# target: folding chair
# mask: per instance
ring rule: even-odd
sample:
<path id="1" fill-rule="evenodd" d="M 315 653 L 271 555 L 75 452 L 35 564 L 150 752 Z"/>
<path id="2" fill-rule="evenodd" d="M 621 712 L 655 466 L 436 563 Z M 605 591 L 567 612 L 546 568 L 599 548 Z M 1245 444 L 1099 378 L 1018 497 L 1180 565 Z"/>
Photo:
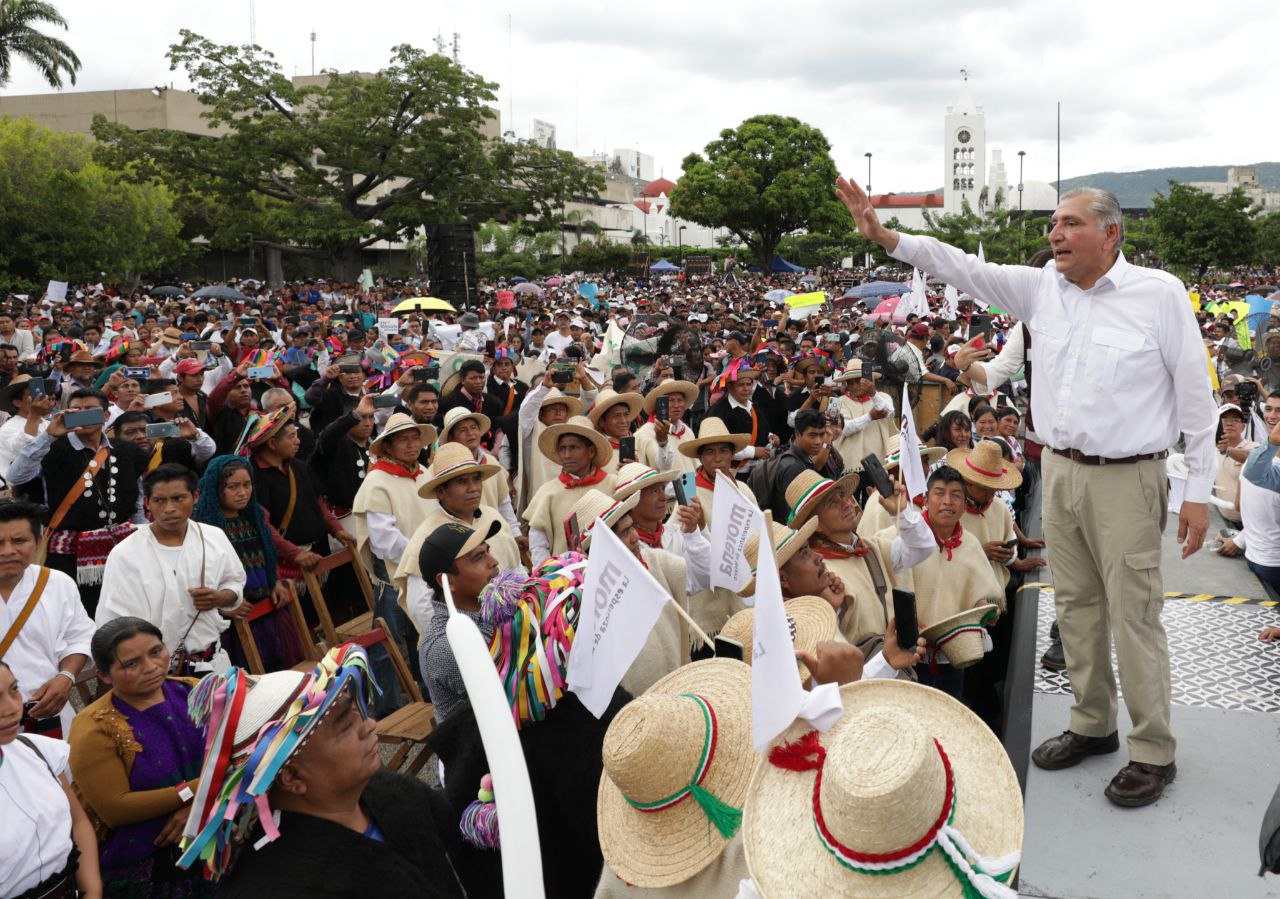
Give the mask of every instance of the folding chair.
<path id="1" fill-rule="evenodd" d="M 327 642 L 332 646 L 351 641 L 357 636 L 372 630 L 375 604 L 373 588 L 362 561 L 349 549 L 345 549 L 323 558 L 311 572 L 303 570 L 303 578 L 320 622 L 321 628 Z M 349 562 L 352 564 L 358 582 L 369 611 L 338 626 L 334 624 L 320 585 L 319 576 Z"/>
<path id="2" fill-rule="evenodd" d="M 81 701 L 81 707 L 87 706 L 105 691 L 105 687 L 97 677 L 97 669 L 90 660 L 82 669 L 75 681 L 74 686 Z M 96 682 L 96 689 L 90 690 L 89 682 Z"/>
<path id="3" fill-rule="evenodd" d="M 264 664 L 252 633 L 251 622 L 277 610 L 271 596 L 252 604 L 247 618 L 234 618 L 233 623 L 243 651 L 248 669 L 251 673 L 260 675 L 266 673 Z M 304 660 L 294 665 L 292 670 L 310 671 L 319 659 L 320 654 L 312 638 L 300 606 L 300 601 L 291 583 L 284 581 L 291 595 L 291 602 L 287 605 L 292 623 L 298 635 L 304 654 Z"/>
<path id="4" fill-rule="evenodd" d="M 410 697 L 410 702 L 376 723 L 379 743 L 393 744 L 398 746 L 387 764 L 391 770 L 404 770 L 415 777 L 434 753 L 430 747 L 428 738 L 434 728 L 434 706 L 424 700 L 395 641 L 391 636 L 384 619 L 376 618 L 372 631 L 352 637 L 350 641 L 359 644 L 367 650 L 380 643 L 384 644 L 399 682 L 401 691 Z M 415 745 L 421 747 L 410 763 L 409 757 Z"/>

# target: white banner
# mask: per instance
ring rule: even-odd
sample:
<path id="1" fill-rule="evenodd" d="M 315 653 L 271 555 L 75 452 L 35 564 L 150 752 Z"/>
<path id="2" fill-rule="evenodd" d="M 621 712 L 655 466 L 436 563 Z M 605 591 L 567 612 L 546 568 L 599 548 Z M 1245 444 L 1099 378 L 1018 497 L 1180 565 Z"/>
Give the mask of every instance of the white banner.
<path id="1" fill-rule="evenodd" d="M 904 385 L 902 402 L 903 416 L 901 427 L 899 469 L 907 489 L 908 497 L 914 498 L 925 493 L 927 483 L 921 457 L 918 436 L 915 426 L 906 385 Z"/>
<path id="2" fill-rule="evenodd" d="M 377 331 L 385 336 L 398 333 L 403 323 L 401 319 L 396 317 L 377 318 Z"/>
<path id="3" fill-rule="evenodd" d="M 807 692 L 800 680 L 793 640 L 787 618 L 766 518 L 761 514 L 758 526 L 761 537 L 757 568 L 751 668 L 753 742 L 757 752 L 764 752 L 770 743 L 800 716 L 821 730 L 826 730 L 841 716 L 842 704 L 838 684 L 817 685 Z"/>
<path id="4" fill-rule="evenodd" d="M 583 584 L 581 604 L 568 666 L 567 677 L 569 688 L 576 693 L 584 706 L 599 718 L 607 708 L 621 680 L 640 652 L 670 596 L 602 520 L 597 519 L 592 530 L 592 540 Z"/>
<path id="5" fill-rule="evenodd" d="M 718 472 L 713 497 L 711 541 L 713 552 L 710 583 L 712 588 L 724 587 L 736 592 L 748 582 L 752 575 L 743 551 L 748 537 L 760 527 L 757 520 L 763 518 L 755 502 L 739 493 L 734 484 L 723 472 Z"/>
<path id="6" fill-rule="evenodd" d="M 954 286 L 949 284 L 945 286 L 944 297 L 944 301 L 941 316 L 945 321 L 955 321 L 958 317 L 958 310 L 959 296 L 958 292 Z"/>
<path id="7" fill-rule="evenodd" d="M 49 280 L 46 292 L 46 302 L 50 304 L 62 303 L 66 299 L 68 288 L 68 282 Z"/>

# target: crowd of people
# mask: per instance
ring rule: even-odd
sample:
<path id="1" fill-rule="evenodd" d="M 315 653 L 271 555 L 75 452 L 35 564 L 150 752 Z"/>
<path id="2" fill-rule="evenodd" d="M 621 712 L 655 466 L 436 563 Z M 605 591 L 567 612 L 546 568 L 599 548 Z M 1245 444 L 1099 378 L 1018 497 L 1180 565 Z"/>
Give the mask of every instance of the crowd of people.
<path id="1" fill-rule="evenodd" d="M 1011 895 L 1023 825 L 1018 782 L 1002 746 L 1019 592 L 1054 553 L 1060 627 L 1040 664 L 1069 674 L 1078 700 L 1068 732 L 1036 750 L 1035 764 L 1056 769 L 1117 748 L 1109 634 L 1089 626 L 1090 604 L 1141 592 L 1145 612 L 1111 616 L 1126 697 L 1135 720 L 1130 762 L 1106 790 L 1117 805 L 1148 805 L 1173 778 L 1166 653 L 1159 624 L 1159 548 L 1132 542 L 1164 529 L 1166 450 L 1185 444 L 1167 470 L 1182 486 L 1191 552 L 1203 537 L 1193 511 L 1210 496 L 1232 528 L 1218 552 L 1240 554 L 1269 590 L 1280 590 L 1280 386 L 1269 362 L 1280 349 L 1280 311 L 1258 330 L 1241 371 L 1239 313 L 1212 308 L 1263 283 L 1198 292 L 1199 311 L 1153 305 L 1152 323 L 1056 321 L 1035 310 L 1052 289 L 1094 295 L 1083 271 L 1096 231 L 1104 289 L 1140 280 L 1151 294 L 1186 292 L 1172 277 L 1115 261 L 1116 227 L 1091 192 L 1064 197 L 1047 250 L 1020 269 L 988 266 L 936 242 L 883 231 L 855 189 L 842 184 L 843 197 L 863 233 L 895 255 L 966 291 L 953 307 L 938 284 L 925 311 L 894 318 L 842 301 L 796 309 L 768 292 L 801 285 L 795 276 L 640 279 L 620 275 L 481 285 L 474 304 L 435 312 L 421 283 L 237 285 L 220 293 L 84 286 L 60 301 L 11 295 L 0 312 L 0 607 L 0 806 L 11 837 L 0 843 L 0 896 L 358 895 L 365 888 L 444 896 L 503 894 L 494 794 L 477 719 L 446 627 L 451 613 L 470 617 L 486 640 L 517 723 L 534 793 L 546 895 Z M 670 599 L 600 717 L 565 690 L 565 667 L 594 529 L 609 528 Z M 763 755 L 752 744 L 753 597 L 766 533 L 806 688 L 838 684 L 845 712 L 824 731 L 798 721 Z M 765 519 L 743 551 L 752 576 L 735 590 L 724 585 L 712 517 L 726 489 Z M 412 773 L 383 769 L 380 725 L 412 705 L 415 692 L 430 704 L 433 728 Z M 1146 405 L 1156 443 L 1090 443 L 1112 390 Z M 918 643 L 906 643 L 894 609 L 902 591 L 913 597 Z M 917 446 L 926 482 L 913 494 L 905 485 Z M 1082 488 L 1124 507 L 1080 509 Z M 1173 394 L 1142 374 L 1144 364 L 1168 370 Z M 806 277 L 838 298 L 841 272 Z M 902 433 L 904 406 L 914 406 L 919 435 Z M 1104 551 L 1090 541 L 1138 523 Z M 1088 518 L 1074 539 L 1060 522 Z"/>

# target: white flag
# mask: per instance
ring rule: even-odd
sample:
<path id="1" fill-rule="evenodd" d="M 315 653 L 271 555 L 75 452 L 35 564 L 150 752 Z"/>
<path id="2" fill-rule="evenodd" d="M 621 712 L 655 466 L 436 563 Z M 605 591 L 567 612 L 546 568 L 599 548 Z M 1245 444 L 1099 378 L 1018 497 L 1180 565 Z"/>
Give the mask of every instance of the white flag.
<path id="1" fill-rule="evenodd" d="M 372 290 L 374 285 L 374 281 L 370 268 L 364 268 L 358 282 L 364 291 L 368 292 Z"/>
<path id="2" fill-rule="evenodd" d="M 926 490 L 926 479 L 921 458 L 917 432 L 915 427 L 907 389 L 904 384 L 902 405 L 903 411 L 903 418 L 901 426 L 899 466 L 910 498 L 924 494 Z"/>
<path id="3" fill-rule="evenodd" d="M 947 321 L 955 321 L 958 316 L 959 293 L 954 286 L 949 284 L 945 286 L 944 297 L 944 302 L 942 312 L 942 318 Z"/>
<path id="4" fill-rule="evenodd" d="M 754 501 L 744 496 L 736 489 L 734 484 L 722 471 L 718 471 L 713 496 L 711 542 L 715 555 L 712 561 L 710 584 L 712 588 L 723 587 L 736 592 L 751 579 L 750 567 L 745 557 L 744 548 L 749 535 L 756 531 L 761 513 Z"/>
<path id="5" fill-rule="evenodd" d="M 977 257 L 979 262 L 985 262 L 985 257 L 982 243 L 980 240 L 977 251 Z"/>
<path id="6" fill-rule="evenodd" d="M 567 677 L 569 687 L 598 719 L 606 710 L 621 680 L 640 652 L 670 597 L 635 556 L 602 520 L 597 519 L 592 529 L 592 537 L 574 640 L 570 653 Z"/>
<path id="7" fill-rule="evenodd" d="M 785 730 L 799 717 L 803 717 L 820 730 L 826 730 L 840 717 L 842 706 L 838 685 L 832 684 L 816 686 L 812 691 L 806 691 L 800 680 L 793 641 L 784 606 L 768 523 L 764 516 L 759 516 L 760 547 L 757 566 L 751 669 L 753 742 L 757 752 L 764 752 L 770 742 Z"/>

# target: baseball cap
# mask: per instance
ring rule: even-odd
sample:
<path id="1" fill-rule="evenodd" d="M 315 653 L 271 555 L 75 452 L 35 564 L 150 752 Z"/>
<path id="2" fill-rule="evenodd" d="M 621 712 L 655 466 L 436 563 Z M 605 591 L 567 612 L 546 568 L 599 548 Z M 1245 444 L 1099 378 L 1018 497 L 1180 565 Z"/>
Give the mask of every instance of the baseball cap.
<path id="1" fill-rule="evenodd" d="M 180 375 L 203 374 L 205 370 L 204 365 L 198 360 L 194 358 L 185 358 L 177 363 L 174 367 L 174 372 Z"/>
<path id="2" fill-rule="evenodd" d="M 922 322 L 918 322 L 911 326 L 908 333 L 910 337 L 928 337 L 930 332 L 928 325 Z"/>
<path id="3" fill-rule="evenodd" d="M 473 551 L 482 543 L 492 538 L 501 528 L 500 522 L 495 519 L 490 524 L 487 533 L 476 530 L 455 522 L 449 522 L 441 525 L 431 532 L 424 541 L 419 552 L 419 566 L 424 580 L 434 589 L 439 575 L 448 571 L 461 556 Z"/>

